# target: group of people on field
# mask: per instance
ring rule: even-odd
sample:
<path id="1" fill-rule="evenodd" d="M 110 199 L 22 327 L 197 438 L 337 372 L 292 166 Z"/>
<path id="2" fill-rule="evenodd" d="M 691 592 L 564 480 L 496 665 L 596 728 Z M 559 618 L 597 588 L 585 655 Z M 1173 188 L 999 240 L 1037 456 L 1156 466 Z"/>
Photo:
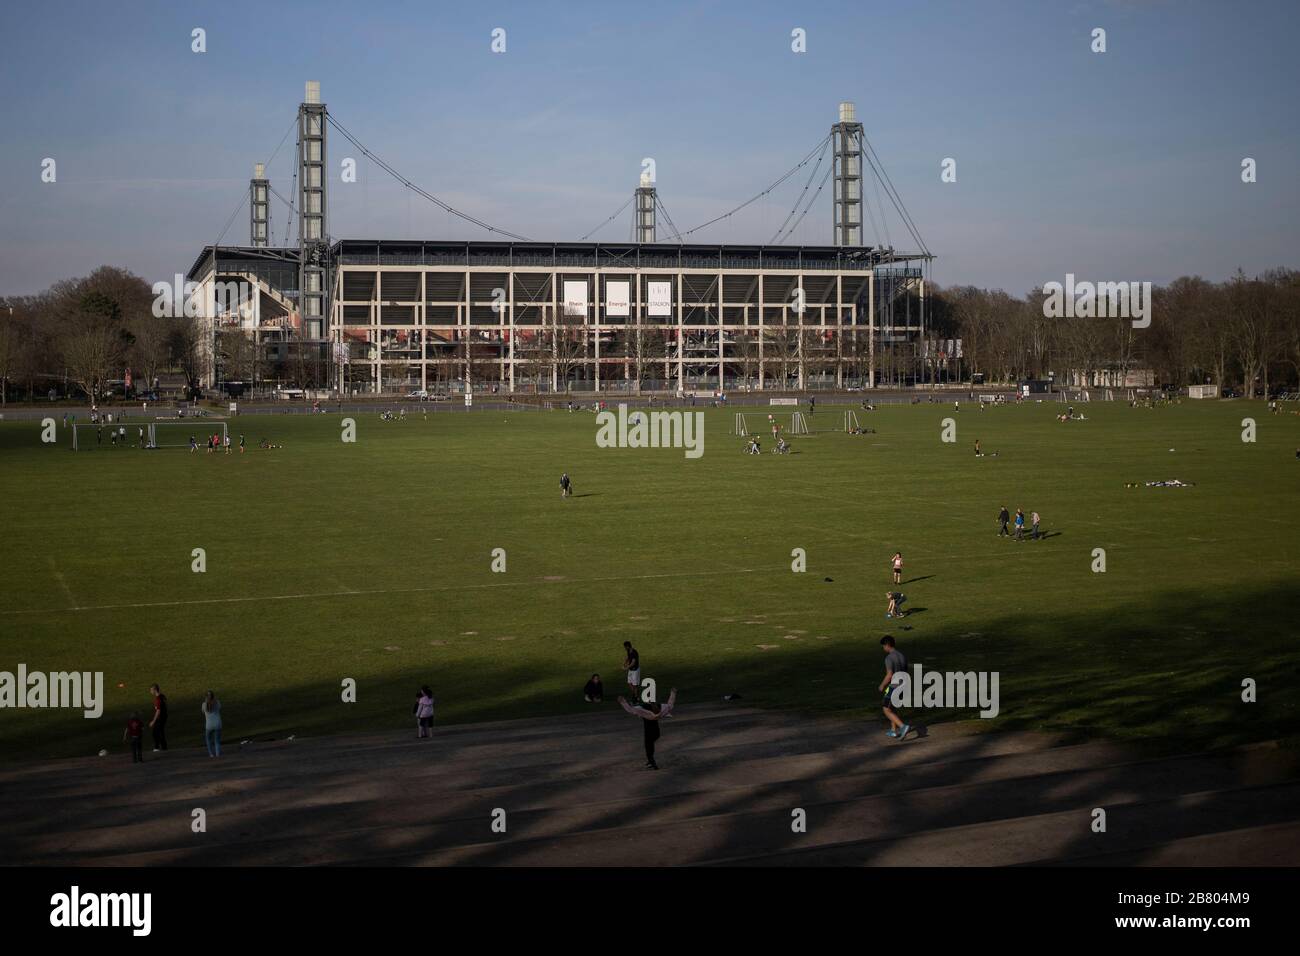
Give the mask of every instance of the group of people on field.
<path id="1" fill-rule="evenodd" d="M 149 687 L 152 703 L 152 715 L 147 725 L 137 711 L 130 714 L 122 740 L 130 745 L 133 763 L 143 762 L 143 738 L 146 725 L 150 729 L 154 754 L 166 752 L 168 748 L 166 732 L 169 716 L 169 707 L 167 697 L 156 683 Z M 212 690 L 208 690 L 199 706 L 204 719 L 204 739 L 209 757 L 218 757 L 221 753 L 221 734 L 222 730 L 221 703 Z"/>
<path id="2" fill-rule="evenodd" d="M 1014 538 L 1018 541 L 1025 541 L 1026 521 L 1026 516 L 1023 509 L 1017 508 L 1014 517 Z M 998 537 L 1013 535 L 1008 529 L 1008 525 L 1012 523 L 1012 517 L 1004 504 L 1000 510 L 998 517 L 999 528 Z M 1029 517 L 1031 528 L 1030 535 L 1032 540 L 1037 540 L 1041 537 L 1040 528 L 1041 517 L 1037 511 L 1033 511 Z"/>
<path id="3" fill-rule="evenodd" d="M 231 440 L 228 433 L 223 437 L 220 433 L 213 433 L 206 438 L 206 453 L 212 453 L 222 451 L 228 455 L 231 451 Z M 196 437 L 191 435 L 189 441 L 190 453 L 196 452 L 198 448 Z M 239 437 L 238 447 L 241 454 L 245 451 L 245 439 L 242 433 Z M 264 442 L 263 447 L 267 447 Z"/>

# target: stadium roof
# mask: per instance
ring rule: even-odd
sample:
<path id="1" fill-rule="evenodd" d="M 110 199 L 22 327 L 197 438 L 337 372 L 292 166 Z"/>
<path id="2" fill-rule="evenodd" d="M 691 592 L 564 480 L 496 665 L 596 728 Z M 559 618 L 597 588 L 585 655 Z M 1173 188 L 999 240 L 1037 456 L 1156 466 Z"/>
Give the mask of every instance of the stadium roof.
<path id="1" fill-rule="evenodd" d="M 907 253 L 876 247 L 657 243 L 653 244 L 573 242 L 372 240 L 362 239 L 338 239 L 330 247 L 331 265 L 390 265 L 471 266 L 579 268 L 678 269 L 818 269 L 866 270 L 876 266 L 929 259 L 925 253 Z M 220 246 L 220 258 L 285 260 L 297 262 L 298 248 Z M 204 246 L 187 276 L 192 279 L 204 271 L 213 246 Z"/>

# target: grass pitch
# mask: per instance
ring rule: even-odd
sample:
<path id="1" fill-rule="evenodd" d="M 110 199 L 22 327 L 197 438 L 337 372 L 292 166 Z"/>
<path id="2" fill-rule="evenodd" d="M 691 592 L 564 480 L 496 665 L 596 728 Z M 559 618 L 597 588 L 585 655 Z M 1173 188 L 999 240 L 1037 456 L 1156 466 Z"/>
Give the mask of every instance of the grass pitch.
<path id="1" fill-rule="evenodd" d="M 171 746 L 199 745 L 201 692 L 212 687 L 223 700 L 227 739 L 409 727 L 414 690 L 427 681 L 439 699 L 438 723 L 535 716 L 584 710 L 581 687 L 592 671 L 606 679 L 608 708 L 623 687 L 622 641 L 640 649 L 644 675 L 678 688 L 682 704 L 738 692 L 749 705 L 878 718 L 879 636 L 892 632 L 911 661 L 942 670 L 998 670 L 1002 715 L 984 726 L 1046 729 L 1180 746 L 1212 746 L 1295 734 L 1300 720 L 1300 556 L 1297 552 L 1300 416 L 1268 414 L 1263 403 L 1209 402 L 1139 410 L 1122 403 L 1076 406 L 1089 420 L 1057 424 L 1058 404 L 983 409 L 970 405 L 886 406 L 857 417 L 874 435 L 841 434 L 842 409 L 818 405 L 812 436 L 793 438 L 794 455 L 745 456 L 731 430 L 737 408 L 706 411 L 704 456 L 688 461 L 680 449 L 598 449 L 591 412 L 436 413 L 391 423 L 357 414 L 357 442 L 342 443 L 340 416 L 244 416 L 227 422 L 233 440 L 246 436 L 244 455 L 121 449 L 71 453 L 65 428 L 57 446 L 42 445 L 37 423 L 0 424 L 0 497 L 5 507 L 0 584 L 0 669 L 104 671 L 107 704 L 99 721 L 69 710 L 0 710 L 0 754 L 57 757 L 119 747 L 128 712 L 149 710 L 148 684 L 158 680 L 171 699 Z M 1000 505 L 1042 513 L 1045 541 L 1018 543 L 995 536 Z M 890 555 L 903 551 L 909 617 L 884 620 Z M 1194 488 L 1126 488 L 1124 484 L 1176 477 Z M 1258 682 L 1258 703 L 1240 702 L 1244 678 Z M 956 418 L 957 442 L 941 442 L 941 419 Z M 1258 421 L 1257 442 L 1240 440 L 1245 416 Z M 793 548 L 806 549 L 807 572 L 791 572 Z M 345 678 L 357 681 L 357 702 L 340 702 Z M 575 497 L 560 498 L 560 472 L 573 476 Z M 752 428 L 764 424 L 769 409 L 743 409 Z M 193 548 L 206 551 L 206 573 L 191 571 Z M 491 571 L 494 548 L 506 550 L 506 573 Z M 1106 573 L 1093 573 L 1095 548 L 1105 549 Z M 925 714 L 928 723 L 974 715 Z"/>

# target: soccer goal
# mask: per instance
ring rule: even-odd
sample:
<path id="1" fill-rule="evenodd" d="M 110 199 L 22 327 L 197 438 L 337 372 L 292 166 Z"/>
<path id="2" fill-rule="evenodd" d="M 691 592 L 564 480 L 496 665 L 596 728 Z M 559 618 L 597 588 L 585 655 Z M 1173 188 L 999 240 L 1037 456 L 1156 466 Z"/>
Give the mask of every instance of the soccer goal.
<path id="1" fill-rule="evenodd" d="M 844 432 L 851 434 L 861 430 L 858 419 L 854 411 L 847 409 L 844 413 Z"/>
<path id="2" fill-rule="evenodd" d="M 192 437 L 197 446 L 206 447 L 209 436 L 217 434 L 224 446 L 228 435 L 227 426 L 224 421 L 197 421 L 191 422 L 156 422 L 148 425 L 148 434 L 149 448 L 188 448 Z"/>
<path id="3" fill-rule="evenodd" d="M 142 444 L 139 432 L 142 427 L 139 423 L 114 422 L 113 424 L 101 423 L 76 423 L 71 425 L 71 446 L 73 451 L 84 451 L 102 448 L 107 449 L 119 447 L 138 447 Z"/>
<path id="4" fill-rule="evenodd" d="M 748 436 L 749 432 L 744 414 L 736 412 L 733 430 L 733 434 L 741 437 Z"/>
<path id="5" fill-rule="evenodd" d="M 805 418 L 802 412 L 793 412 L 791 419 L 790 435 L 809 435 L 809 429 Z"/>

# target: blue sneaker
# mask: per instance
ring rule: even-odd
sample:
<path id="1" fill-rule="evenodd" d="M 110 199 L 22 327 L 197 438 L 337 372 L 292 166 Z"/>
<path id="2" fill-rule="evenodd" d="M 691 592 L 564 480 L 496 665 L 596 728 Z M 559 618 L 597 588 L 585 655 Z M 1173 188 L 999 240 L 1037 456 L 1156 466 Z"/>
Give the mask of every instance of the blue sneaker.
<path id="1" fill-rule="evenodd" d="M 900 740 L 906 737 L 910 730 L 910 724 L 904 724 L 897 736 Z"/>
<path id="2" fill-rule="evenodd" d="M 886 736 L 888 737 L 895 738 L 899 736 L 893 729 L 889 729 L 891 730 L 886 731 Z"/>

